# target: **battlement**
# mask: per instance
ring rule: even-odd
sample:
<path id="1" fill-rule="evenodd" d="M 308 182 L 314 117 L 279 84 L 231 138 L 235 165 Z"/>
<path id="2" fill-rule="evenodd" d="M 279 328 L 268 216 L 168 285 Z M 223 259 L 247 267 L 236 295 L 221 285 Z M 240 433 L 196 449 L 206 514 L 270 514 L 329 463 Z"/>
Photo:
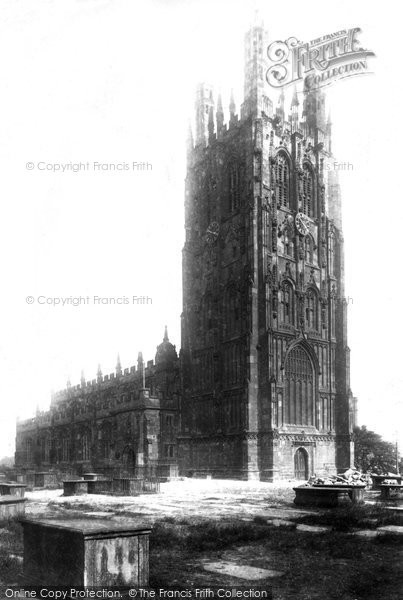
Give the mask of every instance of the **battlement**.
<path id="1" fill-rule="evenodd" d="M 80 419 L 90 415 L 94 409 L 98 412 L 114 410 L 118 410 L 122 407 L 129 406 L 135 409 L 141 402 L 144 406 L 145 399 L 154 408 L 160 405 L 158 395 L 154 395 L 149 391 L 153 389 L 156 374 L 166 369 L 170 371 L 179 366 L 178 356 L 174 345 L 169 342 L 167 328 L 165 327 L 163 341 L 158 345 L 155 360 L 144 361 L 142 353 L 138 354 L 137 366 L 133 365 L 123 369 L 118 355 L 116 368 L 114 372 L 103 375 L 100 366 L 98 366 L 97 377 L 91 380 L 86 380 L 82 372 L 80 383 L 72 386 L 69 380 L 64 389 L 52 393 L 50 407 L 47 411 L 37 411 L 35 416 L 24 420 L 17 419 L 17 433 L 34 430 L 42 427 L 48 427 L 54 424 L 70 423 L 73 414 Z"/>
<path id="2" fill-rule="evenodd" d="M 325 101 L 325 93 L 319 89 L 298 91 L 294 89 L 293 94 L 286 99 L 283 91 L 275 98 L 277 105 L 274 110 L 272 100 L 262 91 L 258 109 L 254 114 L 254 119 L 261 119 L 269 125 L 272 131 L 272 136 L 277 137 L 279 143 L 294 134 L 298 135 L 302 146 L 318 143 L 326 145 L 326 150 L 330 153 L 331 124 L 330 117 L 326 118 Z M 200 84 L 197 89 L 196 98 L 195 138 L 190 127 L 187 145 L 188 157 L 194 153 L 202 155 L 205 148 L 212 146 L 218 141 L 223 142 L 227 141 L 250 120 L 251 114 L 245 108 L 245 100 L 241 107 L 241 117 L 237 113 L 237 109 L 232 93 L 229 108 L 229 117 L 226 119 L 220 93 L 217 97 L 217 103 L 215 102 L 213 89 L 208 85 L 209 97 L 199 91 L 205 89 L 204 84 Z"/>
<path id="3" fill-rule="evenodd" d="M 91 393 L 95 390 L 106 388 L 111 384 L 115 384 L 117 381 L 124 382 L 141 380 L 143 374 L 140 368 L 133 365 L 123 370 L 113 372 L 102 376 L 98 375 L 97 379 L 88 380 L 88 381 L 82 379 L 81 383 L 72 386 L 67 384 L 66 388 L 52 393 L 51 400 L 51 404 L 57 404 L 66 400 L 70 400 Z M 154 360 L 149 360 L 144 368 L 144 373 L 146 378 L 150 377 L 154 374 L 155 368 Z"/>
<path id="4" fill-rule="evenodd" d="M 123 390 L 116 389 L 112 395 L 106 399 L 102 397 L 102 393 L 92 398 L 90 402 L 82 393 L 87 391 L 87 387 L 83 390 L 79 387 L 76 391 L 80 393 L 75 396 L 70 395 L 68 399 L 60 398 L 58 402 L 52 405 L 48 411 L 38 411 L 35 417 L 17 421 L 17 433 L 28 432 L 58 424 L 72 423 L 73 413 L 76 421 L 87 419 L 93 415 L 94 409 L 97 413 L 112 412 L 119 411 L 123 409 L 156 408 L 160 408 L 160 401 L 158 396 L 152 394 L 149 388 L 142 388 L 142 381 L 137 381 L 139 385 L 130 392 L 123 392 Z M 99 393 L 100 389 L 98 386 L 97 390 Z"/>
<path id="5" fill-rule="evenodd" d="M 299 135 L 314 144 L 325 144 L 330 154 L 331 123 L 329 117 L 326 120 L 325 95 L 321 89 L 307 86 L 297 91 L 296 87 L 285 95 L 284 88 L 276 91 L 268 86 L 265 77 L 270 65 L 267 56 L 269 41 L 263 22 L 257 22 L 245 33 L 244 58 L 244 90 L 239 117 L 232 90 L 229 99 L 228 110 L 224 111 L 221 93 L 216 96 L 213 87 L 206 83 L 200 83 L 196 89 L 194 141 L 190 130 L 188 141 L 188 156 L 203 155 L 204 148 L 214 145 L 216 141 L 230 142 L 232 135 L 244 125 L 257 119 L 261 119 L 271 125 L 273 133 L 281 140 L 294 134 Z M 273 107 L 273 99 L 277 102 L 277 107 Z"/>

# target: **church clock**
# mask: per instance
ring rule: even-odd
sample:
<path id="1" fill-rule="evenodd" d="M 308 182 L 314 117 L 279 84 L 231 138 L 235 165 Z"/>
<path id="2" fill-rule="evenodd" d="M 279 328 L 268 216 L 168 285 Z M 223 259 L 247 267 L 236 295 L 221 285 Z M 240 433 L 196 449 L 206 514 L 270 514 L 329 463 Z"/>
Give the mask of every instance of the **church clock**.
<path id="1" fill-rule="evenodd" d="M 304 236 L 308 234 L 310 230 L 310 221 L 308 217 L 303 213 L 300 212 L 296 214 L 295 219 L 295 224 L 296 228 L 300 234 Z"/>
<path id="2" fill-rule="evenodd" d="M 206 231 L 206 240 L 209 245 L 211 245 L 217 240 L 219 233 L 219 225 L 217 222 L 213 221 L 214 222 L 211 222 Z"/>

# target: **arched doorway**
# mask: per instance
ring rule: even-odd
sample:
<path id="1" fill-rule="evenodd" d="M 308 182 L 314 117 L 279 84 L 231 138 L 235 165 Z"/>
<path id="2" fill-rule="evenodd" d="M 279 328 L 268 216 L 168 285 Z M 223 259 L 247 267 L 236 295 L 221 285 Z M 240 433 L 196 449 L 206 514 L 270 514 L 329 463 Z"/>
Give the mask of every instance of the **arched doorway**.
<path id="1" fill-rule="evenodd" d="M 308 455 L 307 451 L 303 448 L 298 448 L 294 456 L 294 469 L 295 479 L 300 480 L 307 480 L 309 475 L 309 466 Z"/>
<path id="2" fill-rule="evenodd" d="M 135 467 L 135 455 L 134 451 L 131 447 L 127 446 L 126 446 L 123 451 L 122 456 L 122 464 L 124 469 L 131 469 Z"/>

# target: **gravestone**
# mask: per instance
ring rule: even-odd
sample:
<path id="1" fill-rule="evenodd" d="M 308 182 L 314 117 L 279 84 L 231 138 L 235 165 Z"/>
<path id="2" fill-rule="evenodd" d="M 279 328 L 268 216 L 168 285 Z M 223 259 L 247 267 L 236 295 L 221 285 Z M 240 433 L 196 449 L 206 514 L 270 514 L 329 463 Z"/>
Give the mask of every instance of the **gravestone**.
<path id="1" fill-rule="evenodd" d="M 218 562 L 207 562 L 203 564 L 203 568 L 207 571 L 223 575 L 225 575 L 242 579 L 254 581 L 275 577 L 279 577 L 285 574 L 280 571 L 269 569 L 258 568 L 248 565 L 243 565 L 225 561 L 220 561 Z"/>
<path id="2" fill-rule="evenodd" d="M 0 482 L 0 495 L 11 495 L 20 497 L 24 497 L 26 485 L 25 484 L 17 483 L 8 483 Z"/>
<path id="3" fill-rule="evenodd" d="M 25 506 L 26 498 L 19 496 L 5 495 L 0 497 L 0 520 L 4 520 L 16 517 L 25 514 Z"/>
<path id="4" fill-rule="evenodd" d="M 63 490 L 64 488 L 63 496 L 72 496 L 86 494 L 88 493 L 88 486 L 89 482 L 80 478 L 79 480 L 69 480 L 63 482 Z"/>
<path id="5" fill-rule="evenodd" d="M 40 520 L 22 519 L 24 537 L 24 582 L 31 585 L 64 586 L 80 587 L 85 586 L 139 586 L 144 587 L 148 586 L 149 568 L 149 529 L 135 525 L 116 523 L 109 520 L 91 520 L 87 519 L 67 520 L 52 519 Z"/>

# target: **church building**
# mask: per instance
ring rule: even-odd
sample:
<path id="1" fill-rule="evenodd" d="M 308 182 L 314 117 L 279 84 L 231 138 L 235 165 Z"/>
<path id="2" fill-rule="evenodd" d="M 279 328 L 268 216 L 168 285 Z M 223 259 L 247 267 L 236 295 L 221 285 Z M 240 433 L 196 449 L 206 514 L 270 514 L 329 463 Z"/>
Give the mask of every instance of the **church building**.
<path id="1" fill-rule="evenodd" d="M 267 480 L 286 478 L 306 479 L 311 474 L 330 473 L 353 466 L 352 425 L 350 415 L 349 361 L 344 294 L 344 265 L 340 194 L 331 146 L 331 122 L 326 118 L 324 93 L 320 90 L 295 90 L 289 109 L 282 91 L 275 111 L 265 83 L 267 38 L 263 25 L 254 25 L 245 36 L 244 98 L 239 115 L 232 98 L 229 107 L 229 123 L 225 123 L 221 96 L 215 101 L 211 87 L 202 84 L 197 91 L 195 137 L 189 136 L 185 202 L 186 239 L 183 250 L 182 387 L 181 424 L 178 451 L 180 473 Z"/>
<path id="2" fill-rule="evenodd" d="M 185 241 L 183 249 L 183 307 L 181 319 L 181 350 L 178 356 L 166 333 L 154 359 L 146 367 L 140 355 L 137 368 L 123 369 L 118 361 L 115 373 L 104 376 L 99 369 L 97 379 L 67 388 L 52 397 L 50 410 L 17 425 L 16 465 L 21 471 L 58 469 L 62 471 L 140 474 L 271 480 L 307 477 L 346 470 L 354 464 L 352 433 L 356 404 L 350 389 L 340 192 L 331 144 L 331 124 L 326 112 L 323 90 L 297 89 L 287 103 L 282 90 L 275 107 L 265 78 L 267 38 L 263 25 L 255 24 L 245 36 L 244 97 L 239 113 L 232 96 L 226 121 L 221 98 L 207 85 L 198 86 L 194 135 L 189 133 L 185 190 Z"/>

